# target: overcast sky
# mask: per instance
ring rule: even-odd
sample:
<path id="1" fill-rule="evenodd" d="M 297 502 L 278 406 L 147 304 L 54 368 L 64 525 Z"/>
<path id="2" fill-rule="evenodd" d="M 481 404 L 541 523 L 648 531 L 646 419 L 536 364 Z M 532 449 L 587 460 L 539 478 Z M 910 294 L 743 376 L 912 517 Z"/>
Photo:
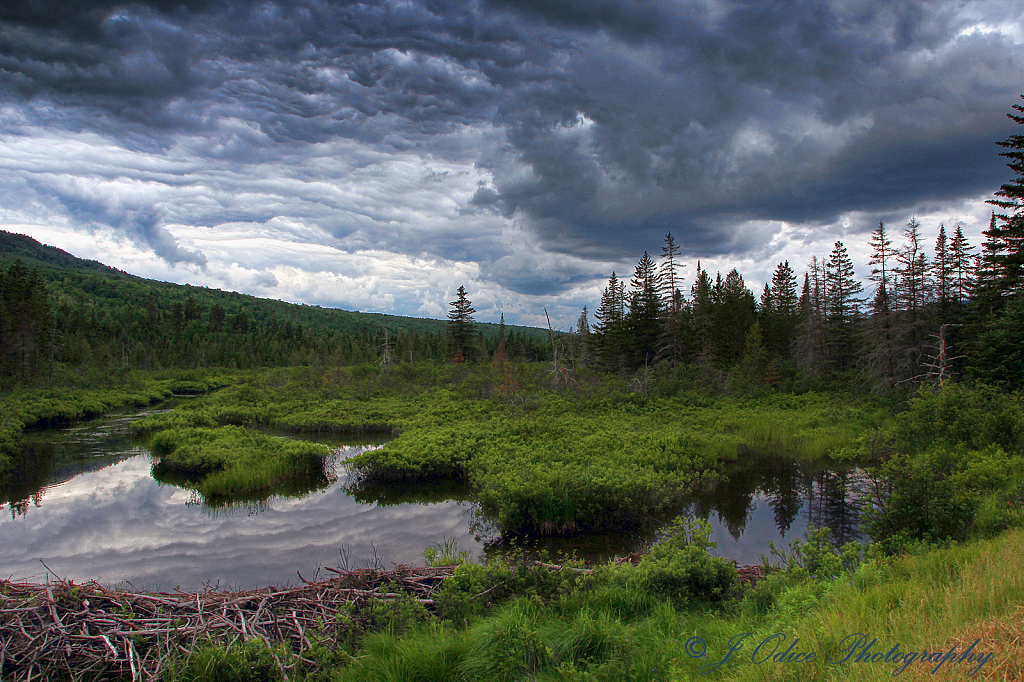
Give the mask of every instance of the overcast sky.
<path id="1" fill-rule="evenodd" d="M 698 258 L 711 272 L 737 267 L 756 294 L 778 261 L 788 259 L 800 275 L 812 255 L 827 256 L 837 238 L 845 242 L 865 276 L 868 234 L 883 219 L 895 234 L 916 214 L 930 246 L 941 222 L 950 230 L 961 224 L 974 245 L 990 214 L 985 199 L 1012 175 L 994 142 L 1023 131 L 1005 116 L 1024 90 L 1024 4 L 1017 0 L 851 1 L 589 0 L 399 0 L 380 2 L 94 1 L 4 0 L 0 6 L 0 227 L 137 274 L 324 306 L 442 318 L 459 285 L 465 285 L 481 320 L 543 325 L 545 306 L 564 329 L 586 304 L 593 310 L 612 270 L 628 277 L 645 249 L 657 255 L 670 230 L 684 253 L 687 292 Z"/>

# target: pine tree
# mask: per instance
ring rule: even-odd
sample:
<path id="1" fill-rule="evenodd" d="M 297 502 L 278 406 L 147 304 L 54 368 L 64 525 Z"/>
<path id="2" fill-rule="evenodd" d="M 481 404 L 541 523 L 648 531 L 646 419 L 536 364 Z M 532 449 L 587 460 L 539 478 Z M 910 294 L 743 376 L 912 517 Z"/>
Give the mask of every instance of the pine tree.
<path id="1" fill-rule="evenodd" d="M 678 261 L 680 250 L 670 232 L 665 235 L 665 244 L 662 248 L 661 263 L 658 273 L 658 292 L 666 306 L 671 306 L 671 300 L 677 290 L 681 288 L 683 281 L 679 271 L 686 266 Z"/>
<path id="2" fill-rule="evenodd" d="M 657 352 L 659 334 L 660 302 L 658 295 L 658 279 L 654 262 L 646 251 L 636 266 L 634 277 L 631 281 L 631 288 L 629 310 L 626 316 L 626 326 L 628 338 L 628 352 L 627 363 L 634 368 L 654 362 Z"/>
<path id="3" fill-rule="evenodd" d="M 598 362 L 602 368 L 608 371 L 616 371 L 621 369 L 623 361 L 622 357 L 625 331 L 624 324 L 625 313 L 624 298 L 624 288 L 613 270 L 608 284 L 603 291 L 600 304 L 595 316 L 597 322 L 593 327 Z"/>
<path id="4" fill-rule="evenodd" d="M 497 347 L 493 357 L 493 364 L 501 368 L 508 359 L 506 347 L 506 330 L 503 312 L 500 317 Z"/>
<path id="5" fill-rule="evenodd" d="M 708 361 L 713 357 L 714 353 L 711 340 L 712 318 L 714 307 L 714 299 L 713 286 L 708 272 L 702 269 L 698 260 L 694 282 L 691 288 L 691 314 L 693 337 L 693 358 L 702 358 Z"/>
<path id="6" fill-rule="evenodd" d="M 448 322 L 449 333 L 457 356 L 469 362 L 475 360 L 476 340 L 475 322 L 473 315 L 477 311 L 473 309 L 464 286 L 460 286 L 457 291 L 457 300 L 448 303 L 452 308 L 448 314 Z"/>
<path id="7" fill-rule="evenodd" d="M 864 290 L 862 284 L 856 280 L 852 262 L 845 247 L 841 241 L 837 241 L 825 268 L 825 290 L 827 333 L 830 359 L 833 367 L 841 371 L 852 366 L 854 358 L 854 350 L 857 344 L 856 327 L 859 317 L 861 300 L 856 296 Z"/>
<path id="8" fill-rule="evenodd" d="M 989 313 L 1000 308 L 1002 304 L 1000 292 L 1001 283 L 1000 266 L 1004 251 L 996 215 L 994 210 L 991 214 L 989 228 L 982 232 L 984 239 L 981 246 L 982 251 L 975 256 L 974 279 L 974 286 L 971 296 L 973 304 L 984 313 Z"/>
<path id="9" fill-rule="evenodd" d="M 661 339 L 659 345 L 659 359 L 668 361 L 673 367 L 682 360 L 682 333 L 684 300 L 680 291 L 683 281 L 678 271 L 686 266 L 678 262 L 679 249 L 670 231 L 665 238 L 665 245 L 662 249 L 661 262 L 658 274 L 659 288 L 658 292 L 661 299 L 662 320 L 661 327 Z"/>
<path id="10" fill-rule="evenodd" d="M 772 293 L 776 305 L 776 309 L 780 314 L 787 315 L 795 314 L 797 310 L 798 299 L 796 291 L 796 277 L 787 260 L 778 264 L 772 279 Z"/>
<path id="11" fill-rule="evenodd" d="M 969 292 L 973 289 L 972 260 L 970 252 L 974 247 L 970 246 L 963 233 L 962 226 L 958 225 L 950 247 L 951 258 L 952 298 L 960 308 L 967 304 L 969 297 Z"/>
<path id="12" fill-rule="evenodd" d="M 940 224 L 940 228 L 935 247 L 935 255 L 932 265 L 933 280 L 935 285 L 935 294 L 938 302 L 942 308 L 948 307 L 952 297 L 951 288 L 951 273 L 952 269 L 950 248 L 945 229 L 944 224 Z"/>
<path id="13" fill-rule="evenodd" d="M 718 274 L 716 281 L 717 299 L 713 315 L 713 344 L 717 360 L 726 364 L 732 364 L 742 357 L 748 332 L 756 320 L 756 301 L 754 296 L 746 287 L 742 277 L 734 267 L 723 281 Z"/>
<path id="14" fill-rule="evenodd" d="M 995 194 L 996 198 L 988 202 L 1003 211 L 995 216 L 1000 222 L 997 235 L 1001 252 L 996 258 L 998 286 L 1000 293 L 1017 293 L 1024 277 L 1024 135 L 1013 135 L 997 144 L 1007 150 L 999 155 L 1010 160 L 1007 165 L 1016 175 L 1015 179 L 1003 184 Z M 1007 117 L 1019 124 L 1024 125 L 1024 116 L 1007 112 Z M 1024 106 L 1015 103 L 1011 108 L 1024 114 Z"/>
<path id="15" fill-rule="evenodd" d="M 772 307 L 771 314 L 763 317 L 762 330 L 766 347 L 774 354 L 781 357 L 789 357 L 795 330 L 800 321 L 796 288 L 796 277 L 787 260 L 778 264 L 773 274 L 770 289 L 766 284 L 766 292 L 770 299 Z"/>
<path id="16" fill-rule="evenodd" d="M 758 311 L 759 321 L 765 319 L 769 318 L 774 314 L 775 310 L 774 302 L 769 284 L 765 283 L 762 290 L 761 296 L 758 303 Z"/>
<path id="17" fill-rule="evenodd" d="M 865 356 L 867 373 L 870 381 L 875 388 L 891 390 L 896 386 L 897 354 L 894 337 L 892 304 L 890 292 L 893 290 L 891 264 L 895 254 L 885 228 L 884 222 L 880 221 L 877 229 L 872 233 L 871 244 L 873 251 L 869 264 L 875 266 L 871 271 L 870 280 L 876 284 L 876 288 L 872 303 L 872 314 L 870 319 Z"/>
<path id="18" fill-rule="evenodd" d="M 825 339 L 824 280 L 822 263 L 815 255 L 809 265 L 810 271 L 806 273 L 799 304 L 801 322 L 798 328 L 795 351 L 795 358 L 801 366 L 820 374 L 825 374 L 828 358 L 828 350 Z"/>
<path id="19" fill-rule="evenodd" d="M 906 242 L 903 248 L 896 253 L 897 269 L 900 284 L 897 297 L 899 308 L 908 313 L 911 318 L 916 319 L 924 306 L 927 296 L 927 269 L 920 236 L 920 222 L 913 216 L 907 224 L 904 234 Z"/>
<path id="20" fill-rule="evenodd" d="M 579 365 L 584 366 L 589 364 L 590 360 L 590 350 L 591 340 L 590 327 L 588 317 L 588 307 L 584 306 L 577 320 L 576 329 L 576 337 L 579 346 L 577 356 Z"/>
<path id="21" fill-rule="evenodd" d="M 898 365 L 907 368 L 908 377 L 918 376 L 922 371 L 929 324 L 925 307 L 929 299 L 929 287 L 927 262 L 920 238 L 920 222 L 911 217 L 904 232 L 905 244 L 896 254 L 898 278 L 895 300 L 898 313 L 895 319 L 895 341 L 899 354 Z"/>

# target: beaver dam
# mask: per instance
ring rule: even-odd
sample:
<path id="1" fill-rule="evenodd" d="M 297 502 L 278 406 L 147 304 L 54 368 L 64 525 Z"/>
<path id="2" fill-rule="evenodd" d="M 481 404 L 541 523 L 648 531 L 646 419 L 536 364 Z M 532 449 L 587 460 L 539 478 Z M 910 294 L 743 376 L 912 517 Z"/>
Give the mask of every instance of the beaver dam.
<path id="1" fill-rule="evenodd" d="M 328 568 L 336 577 L 283 589 L 267 588 L 261 590 L 143 593 L 107 589 L 94 582 L 79 584 L 64 580 L 42 585 L 0 580 L 0 674 L 4 679 L 27 680 L 67 675 L 74 680 L 114 678 L 130 675 L 133 680 L 158 679 L 173 658 L 188 657 L 200 644 L 210 641 L 229 643 L 262 640 L 273 653 L 273 644 L 286 643 L 297 655 L 287 662 L 274 658 L 285 678 L 290 678 L 289 670 L 300 664 L 316 668 L 317 662 L 302 655 L 323 641 L 335 641 L 348 630 L 361 629 L 360 610 L 370 600 L 416 600 L 430 610 L 433 606 L 432 595 L 456 567 L 397 568 L 387 571 L 365 569 L 343 572 Z"/>
<path id="2" fill-rule="evenodd" d="M 42 585 L 0 580 L 0 676 L 17 682 L 68 676 L 71 680 L 121 679 L 130 675 L 132 680 L 159 679 L 173 660 L 186 660 L 205 642 L 228 644 L 255 641 L 265 644 L 284 679 L 292 679 L 291 671 L 300 665 L 305 673 L 318 670 L 321 664 L 307 653 L 367 629 L 365 608 L 373 602 L 414 601 L 433 612 L 435 604 L 433 597 L 457 566 L 411 568 L 400 565 L 392 570 L 359 569 L 350 571 L 327 568 L 335 576 L 325 581 L 306 581 L 294 587 L 238 591 L 205 590 L 200 592 L 146 593 L 108 589 L 94 582 L 81 584 L 60 580 Z M 740 567 L 739 580 L 753 584 L 761 577 L 760 566 Z M 591 573 L 589 569 L 533 561 L 535 565 L 547 570 Z M 296 655 L 279 658 L 281 644 Z M 639 553 L 617 560 L 638 562 Z M 486 598 L 487 589 L 474 597 Z"/>

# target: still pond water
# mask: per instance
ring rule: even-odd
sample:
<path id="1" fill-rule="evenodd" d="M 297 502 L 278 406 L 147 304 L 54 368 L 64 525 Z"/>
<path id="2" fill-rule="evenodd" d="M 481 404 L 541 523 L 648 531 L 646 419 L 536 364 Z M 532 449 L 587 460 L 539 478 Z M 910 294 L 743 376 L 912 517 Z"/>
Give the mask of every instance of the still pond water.
<path id="1" fill-rule="evenodd" d="M 153 479 L 150 452 L 130 435 L 128 425 L 145 413 L 116 416 L 60 429 L 26 434 L 17 476 L 0 486 L 0 578 L 45 581 L 47 568 L 59 577 L 80 582 L 93 579 L 109 586 L 125 580 L 141 590 L 201 589 L 204 585 L 239 588 L 292 584 L 313 577 L 322 566 L 360 568 L 372 565 L 422 564 L 422 549 L 453 538 L 476 559 L 503 550 L 494 525 L 478 511 L 466 489 L 454 486 L 389 487 L 357 492 L 346 486 L 345 459 L 374 445 L 310 438 L 336 448 L 321 478 L 292 482 L 266 500 L 238 500 L 226 505 L 210 506 L 194 491 Z M 765 458 L 739 466 L 714 493 L 696 497 L 683 510 L 711 521 L 718 554 L 745 564 L 757 563 L 771 541 L 785 543 L 806 535 L 808 524 L 831 527 L 840 540 L 857 539 L 857 494 L 865 478 L 855 467 L 806 465 L 787 458 Z M 656 523 L 645 532 L 597 534 L 544 540 L 541 544 L 553 553 L 574 551 L 580 557 L 598 561 L 629 553 L 657 534 Z"/>

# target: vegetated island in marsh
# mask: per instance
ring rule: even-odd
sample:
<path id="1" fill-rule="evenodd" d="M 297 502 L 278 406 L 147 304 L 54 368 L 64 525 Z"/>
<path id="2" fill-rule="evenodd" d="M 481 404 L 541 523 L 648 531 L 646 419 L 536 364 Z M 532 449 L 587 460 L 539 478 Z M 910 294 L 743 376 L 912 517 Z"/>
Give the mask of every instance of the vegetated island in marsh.
<path id="1" fill-rule="evenodd" d="M 247 476 L 256 476 L 255 451 L 268 462 L 278 442 L 250 431 L 255 427 L 321 432 L 356 433 L 377 432 L 391 436 L 382 447 L 357 455 L 346 464 L 351 486 L 358 491 L 383 483 L 418 483 L 460 480 L 468 484 L 478 502 L 506 536 L 619 529 L 670 516 L 688 495 L 716 484 L 723 463 L 768 454 L 806 458 L 855 457 L 859 435 L 884 418 L 884 407 L 827 394 L 779 395 L 737 399 L 696 394 L 692 397 L 637 397 L 621 380 L 594 374 L 569 392 L 544 389 L 546 366 L 521 364 L 515 369 L 527 402 L 509 404 L 498 397 L 479 398 L 480 391 L 501 381 L 497 367 L 467 367 L 426 365 L 399 366 L 386 378 L 355 368 L 342 374 L 341 381 L 310 368 L 265 372 L 165 413 L 141 419 L 133 427 L 141 433 L 152 433 L 154 454 L 161 458 L 156 470 L 198 477 L 217 468 L 217 481 L 231 478 L 220 471 L 229 457 L 250 461 L 242 466 Z"/>

